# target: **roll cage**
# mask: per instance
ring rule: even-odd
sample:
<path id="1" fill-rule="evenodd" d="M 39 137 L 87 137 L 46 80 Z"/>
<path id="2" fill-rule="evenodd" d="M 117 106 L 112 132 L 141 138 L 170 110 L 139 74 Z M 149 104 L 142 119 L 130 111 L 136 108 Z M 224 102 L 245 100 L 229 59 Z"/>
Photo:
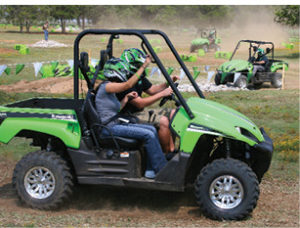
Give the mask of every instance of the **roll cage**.
<path id="1" fill-rule="evenodd" d="M 237 50 L 242 42 L 249 43 L 249 60 L 252 56 L 252 49 L 255 47 L 259 48 L 261 44 L 262 45 L 268 45 L 268 44 L 272 46 L 273 47 L 269 50 L 272 51 L 272 59 L 274 59 L 274 43 L 272 42 L 259 41 L 249 40 L 240 40 L 236 46 L 229 61 L 231 61 L 233 58 Z M 255 44 L 257 45 L 252 45 Z"/>
<path id="2" fill-rule="evenodd" d="M 98 35 L 110 35 L 106 51 L 110 59 L 113 55 L 113 40 L 118 38 L 120 34 L 121 35 L 133 35 L 139 37 L 141 40 L 141 46 L 144 51 L 152 56 L 153 60 L 157 65 L 161 71 L 166 80 L 169 84 L 177 97 L 179 102 L 183 107 L 187 113 L 190 118 L 193 119 L 194 115 L 179 91 L 162 63 L 159 58 L 154 51 L 150 43 L 145 35 L 159 35 L 163 38 L 178 62 L 194 88 L 199 97 L 205 98 L 202 92 L 193 78 L 188 69 L 184 63 L 181 59 L 178 53 L 169 39 L 166 34 L 161 31 L 157 30 L 148 30 L 126 29 L 113 30 L 97 29 L 89 29 L 83 31 L 79 33 L 74 42 L 74 99 L 77 100 L 79 99 L 79 67 L 80 63 L 79 56 L 79 44 L 82 38 L 87 35 L 91 34 Z"/>

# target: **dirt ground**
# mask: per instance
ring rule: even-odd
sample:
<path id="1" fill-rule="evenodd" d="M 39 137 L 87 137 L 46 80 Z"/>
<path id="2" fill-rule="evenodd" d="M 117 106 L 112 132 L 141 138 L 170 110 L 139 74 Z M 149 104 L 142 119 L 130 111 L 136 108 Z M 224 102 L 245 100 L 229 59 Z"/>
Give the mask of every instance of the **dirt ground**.
<path id="1" fill-rule="evenodd" d="M 8 92 L 30 92 L 51 93 L 69 93 L 69 94 L 73 93 L 73 77 L 60 77 L 56 78 L 52 77 L 54 78 L 46 78 L 33 81 L 31 81 L 21 80 L 14 84 L 6 85 L 2 85 L 0 86 L 0 90 L 2 90 Z M 81 82 L 84 83 L 83 88 L 86 92 L 86 86 L 84 81 Z"/>
<path id="2" fill-rule="evenodd" d="M 31 81 L 21 80 L 13 84 L 5 85 L 0 85 L 0 90 L 8 92 L 16 92 L 14 93 L 23 92 L 38 92 L 43 93 L 66 94 L 73 94 L 73 77 L 56 77 L 58 78 L 52 77 L 54 78 L 47 78 Z M 299 88 L 299 77 L 296 77 L 297 73 L 294 75 L 287 75 L 285 79 L 285 89 L 295 89 Z M 80 92 L 81 90 L 81 82 L 82 84 L 82 88 L 86 93 L 86 84 L 84 80 L 80 80 Z M 264 84 L 269 84 L 268 82 Z"/>
<path id="3" fill-rule="evenodd" d="M 100 226 L 143 226 L 147 227 L 160 226 L 176 227 L 222 226 L 237 227 L 244 226 L 248 227 L 251 226 L 260 227 L 269 226 L 273 227 L 277 226 L 282 227 L 299 227 L 299 184 L 295 181 L 281 181 L 268 176 L 260 185 L 261 192 L 258 204 L 251 216 L 243 221 L 236 221 L 232 222 L 224 221 L 214 221 L 204 217 L 195 202 L 192 189 L 188 189 L 185 193 L 175 193 L 132 189 L 86 186 L 77 186 L 71 200 L 60 209 L 55 211 L 40 211 L 31 209 L 21 204 L 12 188 L 11 179 L 14 163 L 8 160 L 2 160 L 0 163 L 0 170 L 1 174 L 0 183 L 0 226 Z"/>

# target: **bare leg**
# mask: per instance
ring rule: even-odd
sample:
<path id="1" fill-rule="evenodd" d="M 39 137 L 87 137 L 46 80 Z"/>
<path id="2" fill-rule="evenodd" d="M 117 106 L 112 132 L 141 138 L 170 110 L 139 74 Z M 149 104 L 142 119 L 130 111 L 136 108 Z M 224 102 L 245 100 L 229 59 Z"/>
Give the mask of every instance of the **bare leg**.
<path id="1" fill-rule="evenodd" d="M 160 120 L 160 127 L 158 133 L 158 134 L 162 149 L 163 149 L 164 153 L 168 153 L 174 151 L 175 147 L 173 139 L 171 132 L 169 128 L 169 120 L 166 116 L 162 116 Z M 170 117 L 171 119 L 174 114 L 175 110 L 172 110 L 170 114 Z"/>

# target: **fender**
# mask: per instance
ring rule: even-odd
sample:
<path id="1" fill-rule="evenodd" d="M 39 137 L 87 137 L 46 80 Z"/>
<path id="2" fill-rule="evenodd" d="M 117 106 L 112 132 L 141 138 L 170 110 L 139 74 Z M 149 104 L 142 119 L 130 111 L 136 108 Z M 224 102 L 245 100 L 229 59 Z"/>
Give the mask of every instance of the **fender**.
<path id="1" fill-rule="evenodd" d="M 18 134 L 21 130 L 28 130 L 47 134 L 52 135 L 62 140 L 67 147 L 75 148 L 75 149 L 79 148 L 81 136 L 81 130 L 74 110 L 33 109 L 23 108 L 14 108 L 0 107 L 0 142 L 7 143 Z"/>

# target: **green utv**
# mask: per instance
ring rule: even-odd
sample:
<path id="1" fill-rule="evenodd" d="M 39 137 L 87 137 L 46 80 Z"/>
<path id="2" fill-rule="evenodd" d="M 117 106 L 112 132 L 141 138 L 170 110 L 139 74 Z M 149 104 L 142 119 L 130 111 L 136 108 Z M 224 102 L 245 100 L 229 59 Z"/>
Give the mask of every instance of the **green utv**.
<path id="1" fill-rule="evenodd" d="M 201 33 L 201 38 L 197 38 L 191 41 L 190 53 L 191 52 L 193 52 L 199 49 L 203 49 L 205 53 L 209 51 L 209 49 L 213 49 L 216 51 L 220 51 L 220 47 L 219 44 L 221 43 L 221 39 L 217 37 L 216 29 L 202 29 L 198 30 L 197 34 Z"/>
<path id="2" fill-rule="evenodd" d="M 77 184 L 86 184 L 116 186 L 157 190 L 183 192 L 188 186 L 194 186 L 196 200 L 204 214 L 213 219 L 235 220 L 244 218 L 249 215 L 256 206 L 259 195 L 259 183 L 270 165 L 273 151 L 273 143 L 263 129 L 259 129 L 251 120 L 242 114 L 230 108 L 215 102 L 206 100 L 196 83 L 166 34 L 157 30 L 110 30 L 92 29 L 81 32 L 77 37 L 74 43 L 74 99 L 35 98 L 6 105 L 0 107 L 0 142 L 7 143 L 14 137 L 32 138 L 32 146 L 38 146 L 41 150 L 26 154 L 17 164 L 13 174 L 13 185 L 20 200 L 33 208 L 42 209 L 55 209 L 68 199 Z M 176 111 L 170 123 L 170 128 L 180 141 L 179 151 L 156 176 L 155 179 L 147 179 L 143 177 L 146 167 L 146 155 L 143 149 L 143 142 L 132 139 L 112 136 L 103 138 L 99 133 L 104 126 L 99 121 L 94 102 L 95 94 L 94 87 L 95 81 L 106 60 L 113 57 L 113 41 L 121 35 L 136 36 L 141 39 L 141 46 L 146 53 L 150 54 L 174 92 L 174 95 L 161 100 L 160 107 L 168 100 L 173 100 L 177 107 Z M 158 35 L 163 38 L 195 89 L 198 96 L 185 100 L 150 44 L 147 35 Z M 79 54 L 79 44 L 84 35 L 111 35 L 106 48 L 100 51 L 100 58 L 93 79 L 89 79 L 88 53 L 83 52 Z M 79 99 L 79 69 L 83 75 L 89 89 L 85 99 Z"/>
<path id="3" fill-rule="evenodd" d="M 215 84 L 218 85 L 222 84 L 233 83 L 235 87 L 245 88 L 251 85 L 255 88 L 259 88 L 264 82 L 270 82 L 273 87 L 278 88 L 282 87 L 282 73 L 277 72 L 278 70 L 282 70 L 284 66 L 286 71 L 288 68 L 288 63 L 278 60 L 274 59 L 274 44 L 271 42 L 258 41 L 248 40 L 240 40 L 235 48 L 231 57 L 229 61 L 222 64 L 217 70 L 215 77 Z M 264 67 L 264 70 L 258 70 L 254 76 L 252 72 L 253 70 L 253 63 L 256 59 L 255 56 L 259 48 L 266 48 L 264 55 L 272 53 Z M 248 48 L 249 55 L 248 60 L 234 59 L 233 58 L 237 51 L 240 47 L 241 43 L 249 43 L 249 50 Z"/>

